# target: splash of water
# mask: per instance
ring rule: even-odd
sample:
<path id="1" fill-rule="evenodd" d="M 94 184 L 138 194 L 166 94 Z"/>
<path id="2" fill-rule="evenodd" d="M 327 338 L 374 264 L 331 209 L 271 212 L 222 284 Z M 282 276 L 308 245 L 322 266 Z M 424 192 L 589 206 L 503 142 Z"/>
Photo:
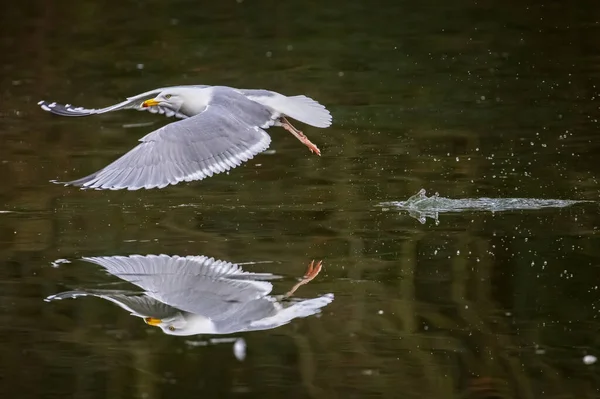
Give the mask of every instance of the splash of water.
<path id="1" fill-rule="evenodd" d="M 407 211 L 409 215 L 424 224 L 427 218 L 435 219 L 436 224 L 439 224 L 438 217 L 440 213 L 472 211 L 488 211 L 495 212 L 513 210 L 533 210 L 545 208 L 560 208 L 569 206 L 580 203 L 592 202 L 593 201 L 577 200 L 541 199 L 529 198 L 474 198 L 456 199 L 440 197 L 437 191 L 434 195 L 427 197 L 425 189 L 421 189 L 418 193 L 412 196 L 405 201 L 401 201 L 383 202 L 378 205 L 382 207 L 391 207 L 398 209 Z"/>

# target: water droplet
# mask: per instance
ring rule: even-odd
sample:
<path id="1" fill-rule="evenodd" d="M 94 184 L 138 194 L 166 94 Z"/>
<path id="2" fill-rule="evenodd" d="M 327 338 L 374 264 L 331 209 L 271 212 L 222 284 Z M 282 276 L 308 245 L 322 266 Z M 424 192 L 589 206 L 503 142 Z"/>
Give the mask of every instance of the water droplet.
<path id="1" fill-rule="evenodd" d="M 597 360 L 597 358 L 595 356 L 591 355 L 587 355 L 583 357 L 583 363 L 587 365 L 589 365 L 594 364 Z"/>

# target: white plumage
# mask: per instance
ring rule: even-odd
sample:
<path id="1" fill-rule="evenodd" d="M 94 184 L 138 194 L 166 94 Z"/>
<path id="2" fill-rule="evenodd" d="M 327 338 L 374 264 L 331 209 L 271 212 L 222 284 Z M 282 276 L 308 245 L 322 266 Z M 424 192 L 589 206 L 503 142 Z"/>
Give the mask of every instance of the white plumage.
<path id="1" fill-rule="evenodd" d="M 43 110 L 62 116 L 90 116 L 125 109 L 147 110 L 151 112 L 177 117 L 182 120 L 167 125 L 144 136 L 139 145 L 103 169 L 83 178 L 64 184 L 96 189 L 129 190 L 159 188 L 185 181 L 200 180 L 236 167 L 269 147 L 271 138 L 264 130 L 272 126 L 281 126 L 290 132 L 313 152 L 320 156 L 320 150 L 285 118 L 289 117 L 315 127 L 324 128 L 332 124 L 331 114 L 325 107 L 314 100 L 303 95 L 289 97 L 272 91 L 239 89 L 222 86 L 176 86 L 153 90 L 131 97 L 120 103 L 100 109 L 91 109 L 42 101 L 38 103 Z"/>
<path id="2" fill-rule="evenodd" d="M 309 299 L 285 301 L 299 285 L 314 278 L 320 270 L 320 262 L 316 270 L 310 265 L 309 276 L 296 285 L 287 295 L 270 296 L 273 286 L 270 281 L 281 277 L 268 273 L 253 273 L 245 271 L 238 265 L 204 256 L 132 255 L 84 258 L 84 260 L 101 266 L 110 274 L 141 288 L 143 292 L 88 289 L 65 292 L 49 296 L 47 301 L 88 296 L 95 296 L 114 303 L 134 316 L 142 318 L 149 324 L 161 328 L 165 334 L 184 336 L 198 334 L 228 334 L 236 332 L 272 329 L 288 323 L 294 319 L 314 315 L 334 300 L 333 293 Z"/>

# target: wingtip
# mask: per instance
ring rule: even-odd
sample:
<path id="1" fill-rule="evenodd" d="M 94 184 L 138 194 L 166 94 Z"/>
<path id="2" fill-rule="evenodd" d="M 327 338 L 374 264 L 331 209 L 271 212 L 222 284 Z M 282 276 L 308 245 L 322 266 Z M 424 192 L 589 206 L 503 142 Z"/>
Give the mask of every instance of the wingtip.
<path id="1" fill-rule="evenodd" d="M 65 187 L 70 187 L 68 186 L 76 187 L 78 186 L 71 184 L 71 182 L 64 182 L 60 181 L 53 179 L 55 180 L 50 180 L 48 181 L 54 184 L 61 185 Z M 77 187 L 79 188 L 83 190 L 84 189 L 86 189 L 86 187 Z"/>
<path id="2" fill-rule="evenodd" d="M 47 102 L 45 101 L 42 101 L 38 102 L 38 104 L 43 111 L 50 112 L 52 111 L 50 107 L 49 107 Z"/>

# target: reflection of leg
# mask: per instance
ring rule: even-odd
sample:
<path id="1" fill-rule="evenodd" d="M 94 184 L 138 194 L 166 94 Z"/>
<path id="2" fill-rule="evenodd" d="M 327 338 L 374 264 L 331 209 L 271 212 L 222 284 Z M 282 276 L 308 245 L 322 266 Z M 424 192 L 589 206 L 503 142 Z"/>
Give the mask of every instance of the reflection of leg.
<path id="1" fill-rule="evenodd" d="M 321 153 L 317 146 L 313 143 L 299 130 L 294 127 L 285 117 L 281 117 L 281 123 L 280 121 L 282 127 L 287 130 L 291 133 L 299 140 L 308 147 L 311 152 L 315 153 L 320 156 Z"/>
<path id="2" fill-rule="evenodd" d="M 290 291 L 284 295 L 284 298 L 288 298 L 293 295 L 296 290 L 301 286 L 308 283 L 312 280 L 318 275 L 322 268 L 322 261 L 320 261 L 315 265 L 313 259 L 309 265 L 306 272 L 301 281 L 294 285 Z"/>

